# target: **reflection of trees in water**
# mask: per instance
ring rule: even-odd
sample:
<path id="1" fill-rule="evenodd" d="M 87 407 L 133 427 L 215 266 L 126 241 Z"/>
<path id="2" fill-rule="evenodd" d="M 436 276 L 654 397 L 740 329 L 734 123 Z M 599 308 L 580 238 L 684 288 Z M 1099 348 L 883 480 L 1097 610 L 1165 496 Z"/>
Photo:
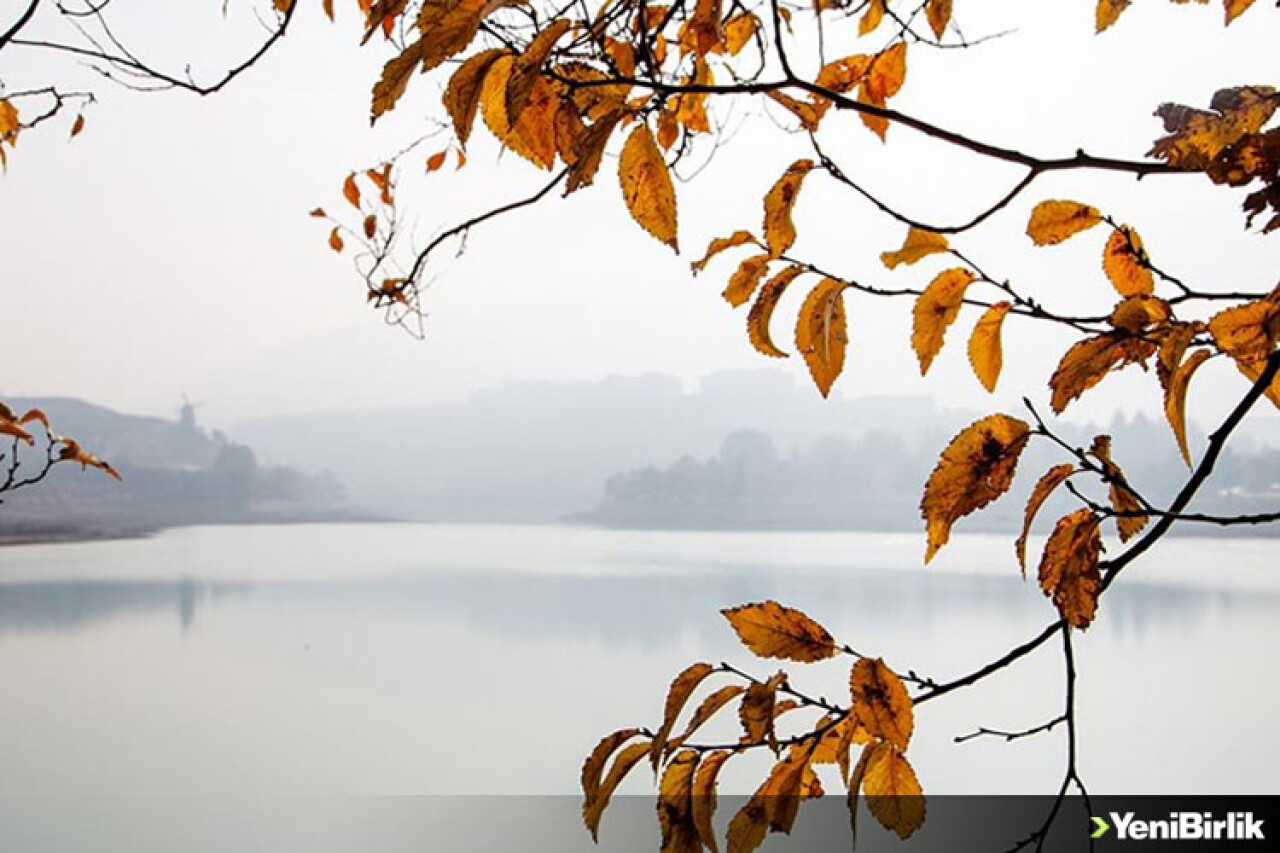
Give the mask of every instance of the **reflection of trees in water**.
<path id="1" fill-rule="evenodd" d="M 186 634 L 202 607 L 244 599 L 252 592 L 257 602 L 278 607 L 322 607 L 328 610 L 373 612 L 406 619 L 461 619 L 480 630 L 511 638 L 568 638 L 610 646 L 662 647 L 690 635 L 705 635 L 711 642 L 733 647 L 732 637 L 720 630 L 715 614 L 722 607 L 770 597 L 839 616 L 865 636 L 907 623 L 925 630 L 939 622 L 971 621 L 975 627 L 1051 620 L 1052 613 L 1032 579 L 1024 584 L 1015 578 L 913 573 L 894 570 L 853 570 L 844 575 L 757 571 L 746 574 L 725 565 L 707 573 L 619 577 L 530 575 L 488 571 L 410 574 L 337 581 L 211 583 L 189 579 L 170 581 L 64 581 L 0 585 L 0 632 L 67 631 L 157 611 L 175 610 L 181 631 Z M 1187 629 L 1212 616 L 1272 611 L 1280 607 L 1280 594 L 1196 589 L 1168 585 L 1132 584 L 1115 588 L 1105 600 L 1112 630 L 1120 637 Z"/>
<path id="2" fill-rule="evenodd" d="M 145 615 L 164 610 L 176 610 L 180 630 L 185 635 L 194 623 L 197 610 L 209 605 L 246 596 L 252 586 L 242 583 L 207 583 L 190 579 L 173 581 L 60 581 L 0 584 L 0 634 L 37 631 L 68 632 L 93 627 L 100 623 Z"/>

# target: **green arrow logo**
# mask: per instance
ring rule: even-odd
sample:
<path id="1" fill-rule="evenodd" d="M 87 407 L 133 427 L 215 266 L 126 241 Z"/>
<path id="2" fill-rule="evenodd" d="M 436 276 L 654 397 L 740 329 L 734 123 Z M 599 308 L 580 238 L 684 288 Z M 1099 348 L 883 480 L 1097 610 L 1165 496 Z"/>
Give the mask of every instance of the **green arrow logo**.
<path id="1" fill-rule="evenodd" d="M 1092 815 L 1091 819 L 1095 825 L 1095 828 L 1091 835 L 1091 838 L 1096 839 L 1102 836 L 1111 829 L 1110 825 L 1103 819 Z"/>

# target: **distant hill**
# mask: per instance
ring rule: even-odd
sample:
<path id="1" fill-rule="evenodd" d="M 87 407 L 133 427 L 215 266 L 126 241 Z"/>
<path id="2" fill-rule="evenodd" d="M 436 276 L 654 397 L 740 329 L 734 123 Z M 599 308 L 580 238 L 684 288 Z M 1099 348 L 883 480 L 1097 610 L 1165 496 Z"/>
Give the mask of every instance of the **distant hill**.
<path id="1" fill-rule="evenodd" d="M 344 487 L 331 473 L 311 474 L 294 467 L 260 465 L 252 449 L 199 426 L 193 405 L 184 405 L 175 421 L 123 414 L 72 398 L 9 398 L 5 402 L 17 411 L 41 409 L 57 432 L 71 436 L 93 453 L 110 462 L 123 476 L 119 483 L 95 470 L 82 471 L 76 464 L 60 464 L 38 485 L 4 495 L 0 513 L 0 541 L 128 535 L 179 524 L 275 521 L 348 517 Z M 19 448 L 19 460 L 24 466 L 36 464 L 37 449 Z"/>

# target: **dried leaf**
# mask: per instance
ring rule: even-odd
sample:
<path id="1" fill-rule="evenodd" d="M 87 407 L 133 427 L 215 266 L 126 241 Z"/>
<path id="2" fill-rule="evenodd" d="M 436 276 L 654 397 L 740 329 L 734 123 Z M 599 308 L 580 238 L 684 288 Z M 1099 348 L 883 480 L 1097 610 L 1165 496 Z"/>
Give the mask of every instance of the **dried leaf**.
<path id="1" fill-rule="evenodd" d="M 761 254 L 744 259 L 732 275 L 722 295 L 732 306 L 737 307 L 746 303 L 751 297 L 767 270 L 771 258 L 766 254 Z"/>
<path id="2" fill-rule="evenodd" d="M 928 22 L 936 37 L 941 40 L 952 15 L 952 0 L 927 0 L 925 8 L 926 16 Z"/>
<path id="3" fill-rule="evenodd" d="M 639 729 L 629 728 L 616 731 L 604 737 L 591 752 L 584 763 L 581 772 L 581 784 L 585 800 L 588 804 L 598 795 L 605 765 L 613 754 L 620 747 L 639 733 Z"/>
<path id="4" fill-rule="evenodd" d="M 1119 535 L 1122 542 L 1126 542 L 1147 525 L 1148 518 L 1143 512 L 1142 505 L 1130 487 L 1121 469 L 1114 461 L 1111 455 L 1111 437 L 1106 435 L 1095 436 L 1089 452 L 1102 464 L 1106 477 L 1110 484 L 1109 497 L 1112 507 L 1118 513 L 1116 520 Z"/>
<path id="5" fill-rule="evenodd" d="M 1145 295 L 1137 295 L 1125 298 L 1116 304 L 1109 321 L 1115 328 L 1133 334 L 1139 333 L 1154 325 L 1167 322 L 1172 317 L 1172 309 L 1168 302 L 1155 296 Z"/>
<path id="6" fill-rule="evenodd" d="M 1196 351 L 1173 372 L 1165 392 L 1164 406 L 1167 418 L 1175 437 L 1180 451 L 1187 464 L 1192 465 L 1187 441 L 1185 409 L 1187 392 L 1190 380 L 1196 371 L 1212 354 L 1206 349 L 1201 349 Z"/>
<path id="7" fill-rule="evenodd" d="M 619 163 L 619 178 L 627 208 L 636 222 L 658 240 L 678 252 L 676 196 L 667 165 L 648 126 L 641 122 L 632 132 L 624 145 Z"/>
<path id="8" fill-rule="evenodd" d="M 922 375 L 926 374 L 932 362 L 943 346 L 945 332 L 958 315 L 967 288 L 975 279 L 974 273 L 962 268 L 953 268 L 942 272 L 927 286 L 914 303 L 912 345 L 918 357 Z"/>
<path id="9" fill-rule="evenodd" d="M 801 159 L 792 164 L 771 188 L 764 198 L 764 212 L 763 233 L 771 257 L 776 258 L 785 253 L 796 240 L 796 232 L 792 219 L 792 212 L 804 179 L 814 166 L 813 160 Z"/>
<path id="10" fill-rule="evenodd" d="M 1015 551 L 1024 579 L 1026 575 L 1026 545 L 1035 517 L 1046 500 L 1056 488 L 1075 472 L 1074 466 L 1069 464 L 1061 464 L 1049 469 L 1036 484 L 1027 502 L 1024 512 L 1024 521 L 1022 531 L 1015 543 Z"/>
<path id="11" fill-rule="evenodd" d="M 1258 133 L 1280 105 L 1280 97 L 1273 86 L 1243 86 L 1216 92 L 1211 101 L 1211 112 L 1170 103 L 1163 104 L 1156 111 L 1169 134 L 1156 141 L 1148 155 L 1162 159 L 1172 165 L 1194 170 L 1207 170 L 1222 152 L 1248 135 Z"/>
<path id="12" fill-rule="evenodd" d="M 758 241 L 750 232 L 743 230 L 735 231 L 731 236 L 724 238 L 715 238 L 709 244 L 703 258 L 690 264 L 692 271 L 696 274 L 704 270 L 709 261 L 722 252 L 731 248 L 749 243 L 759 245 Z"/>
<path id="13" fill-rule="evenodd" d="M 1161 387 L 1167 392 L 1171 378 L 1181 363 L 1186 350 L 1197 333 L 1197 324 L 1187 323 L 1174 323 L 1169 329 L 1161 341 L 1159 347 L 1156 368 Z"/>
<path id="14" fill-rule="evenodd" d="M 85 126 L 85 121 L 83 113 L 77 115 L 72 125 L 70 132 L 70 138 L 74 138 L 82 132 Z"/>
<path id="15" fill-rule="evenodd" d="M 716 670 L 708 663 L 696 663 L 689 666 L 674 679 L 670 686 L 665 703 L 663 723 L 654 737 L 650 754 L 651 763 L 656 771 L 668 738 L 682 709 L 694 691 L 703 680 Z"/>
<path id="16" fill-rule="evenodd" d="M 699 753 L 693 750 L 681 750 L 667 766 L 663 774 L 659 788 L 657 807 L 661 837 L 661 853 L 701 853 L 702 845 L 693 818 L 693 792 L 694 776 L 699 760 Z"/>
<path id="17" fill-rule="evenodd" d="M 453 123 L 455 134 L 461 146 L 466 147 L 481 100 L 485 76 L 497 58 L 505 53 L 500 49 L 489 49 L 471 56 L 456 69 L 450 79 L 443 97 L 444 104 Z"/>
<path id="18" fill-rule="evenodd" d="M 1154 279 L 1141 239 L 1135 230 L 1126 225 L 1115 230 L 1104 246 L 1103 269 L 1117 291 L 1124 297 L 1154 293 Z"/>
<path id="19" fill-rule="evenodd" d="M 1096 32 L 1100 33 L 1107 29 L 1115 23 L 1123 12 L 1131 5 L 1131 0 L 1099 0 L 1096 8 L 1095 17 Z"/>
<path id="20" fill-rule="evenodd" d="M 1102 334 L 1079 341 L 1067 351 L 1048 383 L 1052 391 L 1051 406 L 1055 413 L 1061 413 L 1069 403 L 1100 382 L 1110 372 L 1136 362 L 1145 362 L 1156 351 L 1156 345 L 1146 340 L 1118 332 Z"/>
<path id="21" fill-rule="evenodd" d="M 882 253 L 880 257 L 886 267 L 892 269 L 901 264 L 911 265 L 927 256 L 948 251 L 948 243 L 945 236 L 913 227 L 909 231 L 902 247 L 898 251 Z"/>
<path id="22" fill-rule="evenodd" d="M 716 783 L 719 772 L 732 753 L 722 750 L 712 752 L 705 757 L 698 769 L 694 778 L 692 796 L 692 820 L 701 843 L 713 853 L 719 853 L 713 822 L 717 801 Z"/>
<path id="23" fill-rule="evenodd" d="M 566 17 L 552 19 L 532 40 L 516 61 L 506 87 L 506 111 L 510 120 L 515 121 L 521 115 L 533 90 L 535 82 L 542 72 L 542 66 L 547 60 L 556 43 L 572 26 L 571 20 Z"/>
<path id="24" fill-rule="evenodd" d="M 943 452 L 926 485 L 920 511 L 928 526 L 928 543 L 925 559 L 926 564 L 949 539 L 951 527 L 956 520 L 994 501 L 1008 490 L 1014 477 L 1017 461 L 1030 435 L 1029 426 L 1021 420 L 1002 414 L 993 414 L 973 423 L 958 434 Z"/>
<path id="25" fill-rule="evenodd" d="M 1060 519 L 1046 544 L 1039 570 L 1040 587 L 1053 601 L 1061 616 L 1072 626 L 1081 629 L 1086 629 L 1095 616 L 1101 580 L 1098 562 L 1102 546 L 1098 518 L 1090 509 L 1080 509 Z"/>
<path id="26" fill-rule="evenodd" d="M 885 828 L 895 832 L 902 840 L 909 837 L 924 823 L 926 806 L 922 790 L 913 770 L 904 755 L 889 743 L 878 743 L 871 747 L 867 755 L 862 787 L 870 811 Z"/>
<path id="27" fill-rule="evenodd" d="M 613 793 L 625 777 L 650 751 L 650 743 L 640 742 L 628 746 L 620 753 L 592 799 L 585 801 L 583 807 L 583 819 L 594 840 L 598 842 L 598 831 L 601 818 Z"/>
<path id="28" fill-rule="evenodd" d="M 1002 369 L 1002 342 L 1001 335 L 1003 322 L 1013 305 L 1007 301 L 1002 301 L 994 304 L 985 312 L 975 325 L 968 344 L 968 355 L 971 366 L 979 381 L 988 392 L 993 392 Z"/>
<path id="29" fill-rule="evenodd" d="M 773 714 L 777 690 L 786 680 L 785 673 L 779 672 L 765 682 L 752 682 L 746 690 L 739 708 L 739 716 L 748 742 L 755 743 L 767 742 L 776 755 L 778 750 L 773 722 Z"/>
<path id="30" fill-rule="evenodd" d="M 741 640 L 755 655 L 764 658 L 776 658 L 808 663 L 826 659 L 836 655 L 839 650 L 830 634 L 820 625 L 799 610 L 784 606 L 773 600 L 721 610 Z"/>
<path id="31" fill-rule="evenodd" d="M 1074 235 L 1090 228 L 1102 221 L 1100 212 L 1094 207 L 1071 201 L 1059 200 L 1050 200 L 1039 203 L 1033 210 L 1028 222 L 1026 232 L 1035 244 L 1039 246 L 1059 244 Z"/>
<path id="32" fill-rule="evenodd" d="M 372 240 L 376 233 L 377 229 L 377 219 L 375 215 L 371 214 L 364 218 L 363 223 L 363 232 L 367 240 Z"/>
<path id="33" fill-rule="evenodd" d="M 881 659 L 862 658 L 851 667 L 850 686 L 853 703 L 852 709 L 858 723 L 872 736 L 892 744 L 902 750 L 906 749 L 914 729 L 913 707 L 905 686 L 895 673 L 887 667 Z"/>
<path id="34" fill-rule="evenodd" d="M 744 693 L 746 688 L 741 685 L 727 685 L 711 693 L 700 703 L 683 732 L 676 740 L 682 743 L 695 733 L 699 728 L 731 701 Z"/>
<path id="35" fill-rule="evenodd" d="M 729 54 L 736 56 L 755 34 L 759 26 L 759 20 L 754 14 L 743 12 L 729 19 L 724 25 L 724 41 L 725 47 Z"/>
<path id="36" fill-rule="evenodd" d="M 843 295 L 844 283 L 826 277 L 807 296 L 799 312 L 796 329 L 795 342 L 820 392 L 824 397 L 828 396 L 832 385 L 843 369 L 848 341 Z"/>
<path id="37" fill-rule="evenodd" d="M 575 158 L 570 167 L 566 185 L 566 195 L 582 187 L 591 185 L 602 161 L 603 155 L 609 140 L 622 114 L 621 112 L 613 112 L 599 119 L 585 130 L 578 139 L 575 151 Z"/>
<path id="38" fill-rule="evenodd" d="M 772 357 L 787 357 L 787 353 L 781 350 L 772 342 L 769 329 L 772 314 L 780 298 L 787 288 L 797 277 L 805 272 L 804 268 L 798 265 L 790 265 L 774 275 L 761 289 L 749 312 L 747 323 L 749 340 L 757 351 Z"/>

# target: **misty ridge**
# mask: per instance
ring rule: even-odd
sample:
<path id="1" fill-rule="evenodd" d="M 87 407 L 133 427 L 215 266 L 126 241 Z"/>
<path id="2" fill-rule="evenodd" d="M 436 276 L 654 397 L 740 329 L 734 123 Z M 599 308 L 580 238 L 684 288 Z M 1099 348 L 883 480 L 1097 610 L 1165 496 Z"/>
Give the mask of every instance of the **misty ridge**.
<path id="1" fill-rule="evenodd" d="M 941 408 L 924 396 L 888 396 L 824 400 L 780 371 L 751 370 L 714 373 L 690 391 L 675 377 L 650 374 L 588 382 L 514 382 L 476 393 L 463 403 L 269 417 L 221 431 L 205 428 L 188 402 L 170 419 L 125 415 L 75 399 L 14 399 L 15 405 L 45 409 L 56 429 L 77 438 L 121 469 L 123 483 L 68 465 L 56 467 L 41 488 L 6 496 L 0 541 L 126 535 L 187 524 L 388 519 L 412 521 L 496 523 L 576 523 L 616 528 L 917 531 L 922 487 L 947 442 L 982 412 Z M 1113 435 L 1115 455 L 1133 484 L 1154 501 L 1167 501 L 1186 473 L 1166 424 L 1143 416 L 1119 417 L 1098 428 L 1060 425 L 1062 438 L 1085 447 L 1099 431 Z M 1193 509 L 1222 514 L 1269 511 L 1280 496 L 1280 451 L 1232 448 L 1221 459 L 1214 477 Z M 1026 495 L 1039 474 L 1065 457 L 1047 442 L 1031 442 L 1022 458 L 1013 493 L 961 525 L 960 532 L 1017 529 Z M 1060 507 L 1051 503 L 1040 516 L 1046 526 Z M 1184 526 L 1179 533 L 1212 533 L 1214 528 Z M 1191 427 L 1192 446 L 1204 439 Z M 1054 498 L 1065 509 L 1066 491 Z"/>
<path id="2" fill-rule="evenodd" d="M 344 483 L 352 503 L 379 515 L 409 520 L 461 522 L 573 522 L 625 527 L 709 529 L 918 530 L 920 492 L 942 449 L 957 431 L 984 414 L 976 410 L 943 409 L 924 396 L 887 396 L 823 400 L 779 370 L 738 370 L 710 374 L 692 392 L 671 376 L 610 377 L 598 382 L 515 382 L 474 394 L 466 403 L 269 418 L 239 425 L 231 431 L 274 462 L 300 467 L 323 465 Z M 1141 415 L 1094 427 L 1061 426 L 1063 438 L 1086 447 L 1097 432 L 1112 434 L 1116 458 L 1134 485 L 1155 501 L 1168 501 L 1187 471 L 1165 423 Z M 1271 510 L 1280 494 L 1280 451 L 1229 449 L 1195 509 L 1224 513 Z M 1064 457 L 1046 442 L 1032 442 L 1022 458 L 1016 489 L 980 518 L 967 519 L 960 530 L 1005 530 L 1020 524 L 1023 502 L 1037 476 Z M 1190 426 L 1193 448 L 1204 435 Z M 1215 532 L 1201 525 L 1180 533 Z M 1051 503 L 1041 517 L 1053 520 Z"/>

